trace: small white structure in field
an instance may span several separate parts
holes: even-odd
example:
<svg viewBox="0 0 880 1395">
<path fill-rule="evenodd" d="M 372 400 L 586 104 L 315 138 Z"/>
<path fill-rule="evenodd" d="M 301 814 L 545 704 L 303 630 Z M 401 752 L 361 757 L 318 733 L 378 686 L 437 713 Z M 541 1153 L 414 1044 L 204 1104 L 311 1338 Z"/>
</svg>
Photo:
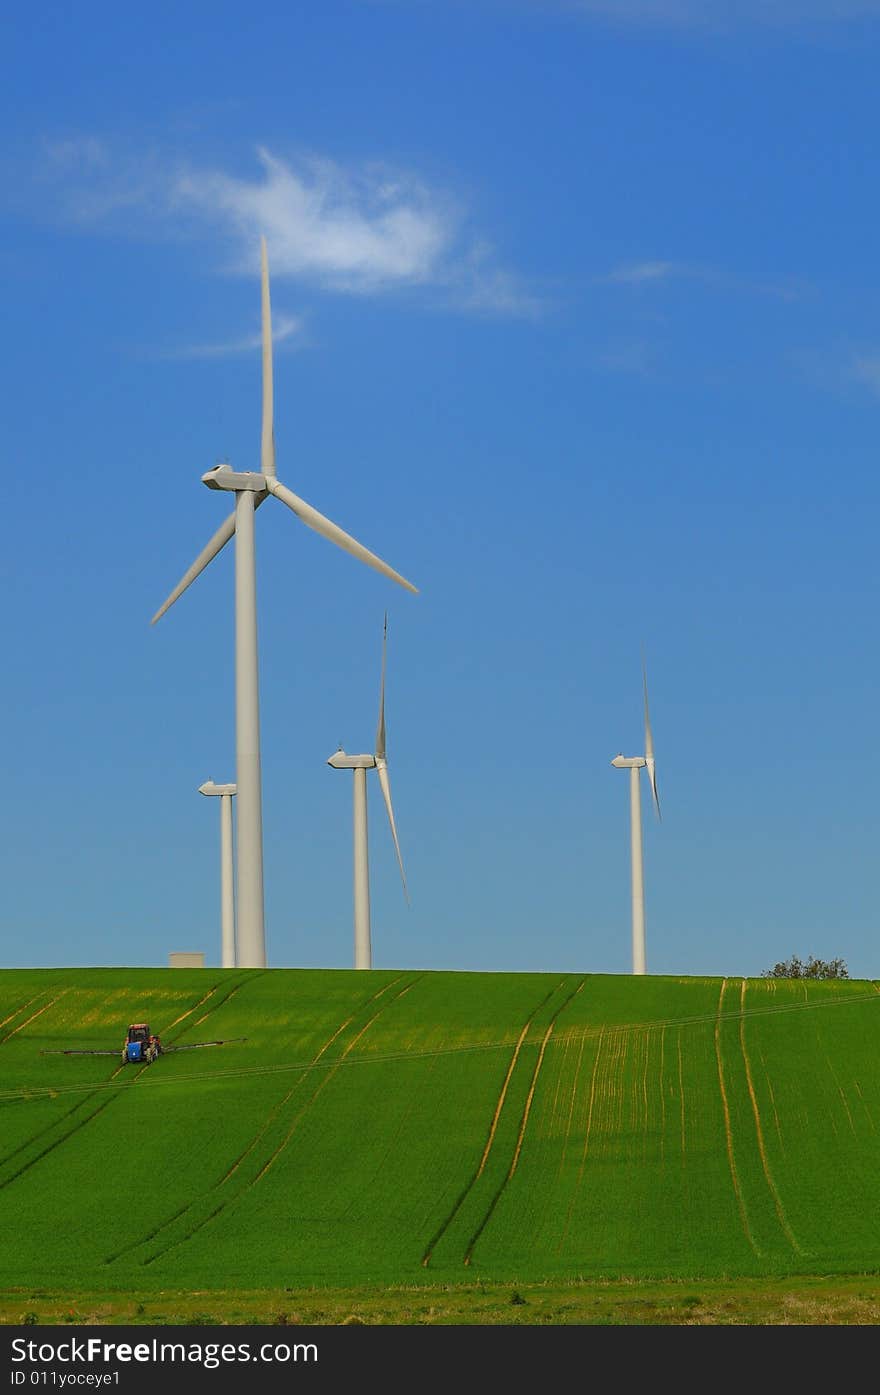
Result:
<svg viewBox="0 0 880 1395">
<path fill-rule="evenodd" d="M 647 767 L 656 814 L 660 819 L 660 810 L 656 779 L 653 743 L 649 716 L 646 668 L 643 661 L 645 733 L 645 756 L 626 758 L 619 754 L 610 762 L 614 767 L 630 769 L 631 818 L 632 953 L 633 973 L 643 975 L 647 972 L 646 958 L 645 904 L 640 790 L 640 770 Z"/>
<path fill-rule="evenodd" d="M 232 783 L 219 785 L 209 779 L 199 787 L 199 792 L 206 796 L 220 796 L 221 851 L 221 967 L 234 968 L 237 962 L 235 925 L 233 853 L 233 830 L 232 799 L 236 794 L 236 785 Z"/>
<path fill-rule="evenodd" d="M 203 952 L 171 952 L 169 955 L 169 968 L 205 968 L 205 956 Z"/>
<path fill-rule="evenodd" d="M 386 755 L 385 705 L 384 701 L 387 640 L 387 612 L 384 623 L 379 714 L 374 754 L 348 755 L 341 747 L 326 762 L 335 769 L 352 769 L 354 778 L 353 834 L 354 838 L 354 917 L 355 969 L 372 968 L 371 947 L 366 771 L 372 768 L 376 769 L 386 808 L 407 902 L 409 898 L 392 805 Z"/>
</svg>

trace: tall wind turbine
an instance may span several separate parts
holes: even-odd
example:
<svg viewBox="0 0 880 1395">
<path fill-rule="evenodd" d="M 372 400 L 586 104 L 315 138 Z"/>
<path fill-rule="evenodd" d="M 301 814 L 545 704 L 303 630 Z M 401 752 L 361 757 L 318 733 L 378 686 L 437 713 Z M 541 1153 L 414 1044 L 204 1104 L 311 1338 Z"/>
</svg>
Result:
<svg viewBox="0 0 880 1395">
<path fill-rule="evenodd" d="M 645 905 L 640 787 L 640 770 L 647 768 L 656 814 L 660 819 L 660 808 L 657 787 L 654 752 L 649 713 L 646 668 L 643 661 L 644 712 L 645 716 L 645 756 L 626 758 L 620 753 L 610 762 L 615 767 L 630 770 L 631 822 L 632 947 L 633 974 L 645 975 L 646 971 L 646 958 Z"/>
<path fill-rule="evenodd" d="M 355 969 L 372 968 L 370 912 L 366 773 L 368 769 L 376 769 L 385 804 L 407 903 L 409 897 L 392 804 L 386 754 L 385 685 L 387 642 L 387 612 L 384 621 L 379 716 L 373 754 L 349 755 L 341 747 L 326 762 L 335 769 L 349 769 L 353 770 L 354 925 Z"/>
<path fill-rule="evenodd" d="M 151 620 L 154 625 L 230 540 L 235 536 L 235 685 L 236 779 L 238 806 L 237 871 L 238 913 L 238 962 L 240 967 L 266 967 L 264 920 L 263 857 L 254 520 L 255 509 L 271 495 L 287 506 L 306 526 L 415 594 L 418 589 L 389 565 L 283 485 L 276 476 L 273 418 L 272 344 L 268 263 L 265 237 L 261 239 L 263 408 L 260 471 L 238 473 L 225 463 L 203 473 L 201 481 L 211 489 L 229 491 L 234 495 L 234 512 L 228 516 Z"/>
<path fill-rule="evenodd" d="M 236 968 L 234 893 L 232 797 L 237 793 L 235 783 L 217 784 L 209 779 L 199 787 L 199 793 L 206 796 L 220 796 L 221 850 L 221 964 L 223 968 Z"/>
</svg>

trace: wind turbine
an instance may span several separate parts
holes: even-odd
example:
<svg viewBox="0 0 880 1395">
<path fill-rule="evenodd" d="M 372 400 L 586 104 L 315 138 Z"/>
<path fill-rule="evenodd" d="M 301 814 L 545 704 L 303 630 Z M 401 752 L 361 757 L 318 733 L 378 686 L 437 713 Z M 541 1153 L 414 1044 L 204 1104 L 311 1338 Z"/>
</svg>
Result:
<svg viewBox="0 0 880 1395">
<path fill-rule="evenodd" d="M 392 805 L 386 755 L 385 698 L 385 684 L 387 641 L 387 612 L 384 621 L 379 713 L 374 754 L 349 755 L 340 747 L 326 762 L 335 769 L 349 769 L 353 770 L 354 924 L 355 969 L 368 969 L 372 967 L 371 944 L 366 775 L 368 769 L 376 769 L 385 804 L 407 902 L 409 897 Z"/>
<path fill-rule="evenodd" d="M 261 238 L 262 338 L 262 427 L 260 471 L 238 473 L 225 463 L 203 473 L 201 481 L 211 489 L 230 491 L 234 497 L 234 512 L 228 516 L 151 620 L 154 625 L 229 541 L 235 535 L 235 683 L 236 781 L 238 805 L 237 871 L 238 913 L 238 964 L 242 967 L 266 967 L 264 915 L 263 858 L 254 517 L 256 508 L 271 495 L 287 506 L 306 526 L 415 594 L 418 589 L 373 553 L 291 491 L 277 479 L 273 425 L 272 340 L 268 264 L 265 238 Z"/>
<path fill-rule="evenodd" d="M 230 783 L 219 785 L 209 779 L 199 787 L 199 793 L 206 796 L 220 796 L 221 850 L 221 963 L 223 968 L 236 968 L 234 894 L 232 797 L 236 795 L 236 784 Z"/>
<path fill-rule="evenodd" d="M 640 770 L 647 767 L 656 815 L 660 819 L 660 808 L 657 787 L 654 752 L 649 713 L 646 668 L 643 660 L 644 711 L 645 715 L 645 756 L 626 758 L 620 753 L 610 762 L 614 767 L 630 770 L 631 820 L 632 949 L 633 974 L 643 975 L 647 973 L 646 962 L 645 909 L 640 784 Z"/>
</svg>

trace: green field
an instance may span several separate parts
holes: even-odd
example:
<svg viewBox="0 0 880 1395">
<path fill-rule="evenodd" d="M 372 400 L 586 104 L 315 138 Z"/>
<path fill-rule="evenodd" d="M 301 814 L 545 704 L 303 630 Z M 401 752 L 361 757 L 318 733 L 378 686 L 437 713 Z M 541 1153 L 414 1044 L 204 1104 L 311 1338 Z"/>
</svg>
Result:
<svg viewBox="0 0 880 1395">
<path fill-rule="evenodd" d="M 872 982 L 395 971 L 85 969 L 4 971 L 0 977 L 0 1287 L 10 1292 L 166 1293 L 331 1290 L 528 1284 L 782 1281 L 796 1277 L 874 1275 L 880 1266 L 880 986 Z M 40 1055 L 45 1048 L 118 1046 L 132 1020 L 148 1020 L 169 1044 L 245 1035 L 244 1043 L 168 1056 L 144 1069 L 104 1058 Z"/>
</svg>

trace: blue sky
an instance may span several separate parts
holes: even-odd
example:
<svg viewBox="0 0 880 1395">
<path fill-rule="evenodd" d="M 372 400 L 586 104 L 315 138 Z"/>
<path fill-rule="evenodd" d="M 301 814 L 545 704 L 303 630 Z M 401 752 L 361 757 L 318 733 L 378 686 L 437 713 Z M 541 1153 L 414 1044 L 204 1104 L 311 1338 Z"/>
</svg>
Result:
<svg viewBox="0 0 880 1395">
<path fill-rule="evenodd" d="M 100 3 L 6 16 L 3 70 L 4 453 L 7 479 L 0 618 L 5 641 L 2 956 L 8 965 L 165 963 L 171 949 L 201 949 L 219 963 L 218 814 L 198 784 L 234 779 L 232 555 L 224 553 L 154 629 L 148 620 L 230 506 L 199 479 L 218 459 L 255 469 L 260 435 L 258 235 L 268 237 L 276 336 L 276 441 L 279 478 L 415 582 L 414 598 L 315 536 L 275 504 L 257 515 L 267 934 L 272 965 L 351 965 L 351 777 L 325 765 L 336 746 L 370 751 L 376 723 L 382 615 L 389 610 L 387 713 L 390 778 L 413 905 L 405 905 L 376 782 L 369 781 L 374 965 L 625 973 L 630 969 L 628 779 L 609 760 L 642 752 L 640 646 L 647 656 L 663 823 L 645 810 L 648 970 L 668 974 L 756 974 L 790 953 L 845 958 L 853 976 L 880 977 L 877 925 L 877 444 L 880 431 L 880 291 L 877 279 L 876 81 L 880 2 L 345 0 L 251 8 L 216 2 L 137 8 Z"/>
</svg>

